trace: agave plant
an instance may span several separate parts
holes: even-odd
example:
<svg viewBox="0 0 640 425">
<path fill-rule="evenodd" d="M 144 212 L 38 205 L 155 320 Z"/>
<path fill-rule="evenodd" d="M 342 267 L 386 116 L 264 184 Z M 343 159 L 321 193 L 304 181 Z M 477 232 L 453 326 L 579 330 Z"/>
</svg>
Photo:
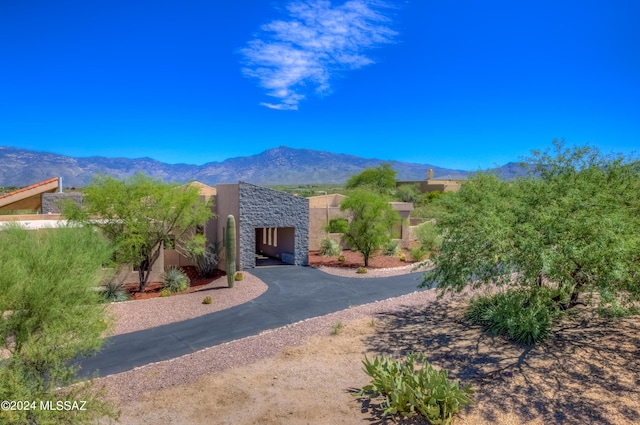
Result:
<svg viewBox="0 0 640 425">
<path fill-rule="evenodd" d="M 118 282 L 114 281 L 111 281 L 102 286 L 102 294 L 106 302 L 115 302 L 126 301 L 130 299 L 130 298 L 126 291 L 123 283 Z"/>
<path fill-rule="evenodd" d="M 175 293 L 185 291 L 189 287 L 190 281 L 188 277 L 183 271 L 178 268 L 174 266 L 171 266 L 166 268 L 164 275 L 163 284 L 163 288 L 171 292 L 171 293 Z"/>
</svg>

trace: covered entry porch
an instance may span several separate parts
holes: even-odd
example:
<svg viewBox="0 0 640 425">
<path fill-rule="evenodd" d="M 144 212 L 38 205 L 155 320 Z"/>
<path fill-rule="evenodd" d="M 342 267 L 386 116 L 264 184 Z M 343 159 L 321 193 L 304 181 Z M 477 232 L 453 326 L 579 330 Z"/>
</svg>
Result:
<svg viewBox="0 0 640 425">
<path fill-rule="evenodd" d="M 255 250 L 256 266 L 287 264 L 295 264 L 295 227 L 255 227 Z"/>
</svg>

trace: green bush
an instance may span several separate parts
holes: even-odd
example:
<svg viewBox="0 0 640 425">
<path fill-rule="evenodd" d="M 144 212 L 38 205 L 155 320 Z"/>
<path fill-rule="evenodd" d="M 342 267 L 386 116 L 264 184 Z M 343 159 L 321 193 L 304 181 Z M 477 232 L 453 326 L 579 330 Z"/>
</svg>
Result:
<svg viewBox="0 0 640 425">
<path fill-rule="evenodd" d="M 421 414 L 432 424 L 452 424 L 455 416 L 463 407 L 473 402 L 470 396 L 474 392 L 469 385 L 460 387 L 459 382 L 454 382 L 448 379 L 448 374 L 446 370 L 436 371 L 422 354 L 409 353 L 405 361 L 395 361 L 391 358 L 375 357 L 371 362 L 367 357 L 363 362 L 365 373 L 372 378 L 371 384 L 364 386 L 356 395 L 360 396 L 367 395 L 371 398 L 381 396 L 386 397 L 382 404 L 384 417 L 399 415 L 406 417 L 413 416 L 416 412 Z M 417 362 L 421 367 L 415 368 Z"/>
<path fill-rule="evenodd" d="M 243 281 L 243 279 L 244 277 L 242 272 L 236 272 L 235 276 L 234 277 L 235 281 Z"/>
<path fill-rule="evenodd" d="M 363 267 L 358 267 L 356 271 L 356 273 L 361 274 L 366 274 L 368 272 L 367 268 Z"/>
<path fill-rule="evenodd" d="M 321 256 L 337 256 L 341 253 L 341 249 L 338 243 L 332 239 L 327 237 L 322 239 L 320 243 L 320 248 L 319 252 Z"/>
<path fill-rule="evenodd" d="M 395 197 L 398 201 L 403 202 L 407 202 L 416 203 L 420 201 L 422 195 L 420 189 L 419 184 L 405 184 L 398 186 L 395 190 Z"/>
<path fill-rule="evenodd" d="M 159 296 L 162 297 L 168 297 L 172 295 L 172 292 L 168 289 L 163 289 L 159 292 Z"/>
<path fill-rule="evenodd" d="M 346 261 L 346 260 L 344 256 L 345 255 L 339 255 L 338 257 L 338 261 L 342 263 Z"/>
<path fill-rule="evenodd" d="M 410 250 L 410 254 L 411 258 L 415 261 L 422 261 L 426 258 L 427 254 L 428 253 L 422 249 L 424 248 L 419 247 L 415 247 Z"/>
<path fill-rule="evenodd" d="M 396 241 L 390 241 L 384 245 L 383 250 L 383 255 L 388 256 L 397 256 L 402 251 Z"/>
<path fill-rule="evenodd" d="M 109 318 L 103 304 L 103 296 L 98 289 L 104 278 L 103 264 L 109 263 L 112 251 L 98 233 L 88 227 L 61 227 L 44 231 L 26 230 L 10 222 L 0 230 L 0 354 L 0 400 L 31 401 L 39 406 L 40 401 L 54 400 L 67 404 L 83 400 L 84 410 L 51 410 L 35 408 L 16 410 L 0 409 L 0 424 L 61 424 L 74 425 L 98 423 L 103 415 L 114 418 L 118 416 L 114 404 L 103 399 L 105 395 L 90 381 L 78 382 L 76 378 L 78 370 L 75 359 L 80 355 L 88 355 L 99 350 L 105 341 L 104 333 L 109 330 Z"/>
<path fill-rule="evenodd" d="M 167 290 L 171 293 L 175 293 L 185 291 L 189 287 L 190 281 L 188 277 L 178 268 L 173 266 L 169 266 L 165 271 L 163 281 L 163 289 Z"/>
<path fill-rule="evenodd" d="M 442 244 L 442 237 L 441 235 L 433 223 L 429 222 L 426 222 L 419 225 L 414 228 L 414 235 L 420 244 L 421 248 L 425 251 L 439 251 Z"/>
<path fill-rule="evenodd" d="M 212 298 L 211 296 L 207 296 L 203 299 L 202 303 L 205 304 L 211 304 L 212 302 Z"/>
<path fill-rule="evenodd" d="M 603 288 L 599 290 L 600 297 L 600 301 L 598 305 L 598 312 L 600 316 L 616 319 L 623 317 L 640 314 L 640 307 L 628 304 L 625 299 L 625 295 L 617 294 L 613 292 L 608 288 Z"/>
<path fill-rule="evenodd" d="M 406 260 L 406 255 L 403 253 L 401 253 L 398 258 L 399 258 L 400 261 L 405 262 Z"/>
<path fill-rule="evenodd" d="M 541 341 L 550 335 L 554 321 L 561 313 L 554 298 L 560 296 L 557 292 L 546 288 L 525 288 L 517 290 L 511 290 L 488 296 L 477 296 L 472 299 L 466 313 L 467 318 L 475 324 L 481 325 L 484 329 L 496 335 L 500 335 L 521 344 L 528 345 Z"/>
<path fill-rule="evenodd" d="M 193 238 L 184 242 L 181 247 L 181 253 L 194 262 L 196 268 L 201 276 L 207 278 L 214 276 L 214 273 L 218 268 L 220 258 L 221 244 L 219 243 L 207 243 L 205 235 L 199 234 L 195 234 Z"/>
<path fill-rule="evenodd" d="M 334 218 L 329 220 L 329 224 L 325 227 L 325 231 L 329 233 L 346 233 L 348 229 L 348 220 L 345 218 Z"/>
</svg>

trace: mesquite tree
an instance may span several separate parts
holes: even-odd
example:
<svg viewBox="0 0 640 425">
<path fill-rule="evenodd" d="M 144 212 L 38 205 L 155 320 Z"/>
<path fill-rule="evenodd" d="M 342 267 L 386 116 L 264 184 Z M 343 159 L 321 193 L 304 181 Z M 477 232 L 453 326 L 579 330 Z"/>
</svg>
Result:
<svg viewBox="0 0 640 425">
<path fill-rule="evenodd" d="M 533 176 L 510 182 L 501 181 L 493 175 L 479 174 L 465 183 L 460 191 L 440 200 L 445 211 L 439 215 L 437 223 L 444 235 L 441 253 L 435 260 L 435 271 L 425 276 L 425 284 L 437 283 L 441 288 L 459 291 L 468 286 L 477 287 L 494 284 L 534 288 L 552 288 L 560 294 L 554 299 L 559 309 L 568 309 L 578 304 L 580 293 L 598 293 L 604 302 L 623 303 L 640 299 L 640 167 L 640 162 L 620 156 L 605 156 L 593 147 L 565 148 L 562 142 L 555 141 L 553 149 L 544 152 L 534 151 L 533 157 L 524 161 L 532 168 Z"/>
<path fill-rule="evenodd" d="M 144 290 L 153 266 L 161 252 L 163 243 L 171 235 L 178 244 L 191 237 L 198 226 L 203 226 L 213 216 L 210 203 L 202 201 L 197 187 L 164 182 L 139 173 L 128 179 L 120 180 L 110 176 L 98 175 L 83 191 L 83 202 L 80 208 L 68 202 L 63 209 L 63 214 L 72 220 L 98 227 L 116 249 L 115 261 L 121 264 L 133 264 L 138 270 L 140 292 Z"/>
<path fill-rule="evenodd" d="M 399 215 L 383 197 L 377 193 L 362 189 L 356 189 L 341 203 L 341 211 L 349 211 L 350 219 L 347 231 L 344 233 L 344 237 L 350 245 L 354 247 L 363 254 L 365 267 L 367 267 L 370 255 L 384 244 L 389 241 L 393 225 L 400 221 Z"/>
</svg>

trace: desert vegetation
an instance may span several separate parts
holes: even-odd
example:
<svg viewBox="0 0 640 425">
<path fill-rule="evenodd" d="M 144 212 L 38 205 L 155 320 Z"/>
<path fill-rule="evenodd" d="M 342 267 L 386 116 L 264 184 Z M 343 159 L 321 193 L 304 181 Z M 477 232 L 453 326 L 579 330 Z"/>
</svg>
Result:
<svg viewBox="0 0 640 425">
<path fill-rule="evenodd" d="M 102 335 L 109 327 L 102 300 L 102 295 L 95 289 L 104 277 L 100 266 L 109 260 L 112 252 L 108 244 L 88 227 L 69 227 L 46 231 L 30 231 L 9 224 L 0 231 L 0 324 L 0 348 L 5 355 L 0 365 L 0 399 L 30 404 L 17 409 L 3 408 L 0 412 L 0 424 L 89 424 L 104 416 L 115 418 L 118 414 L 111 404 L 103 400 L 101 392 L 89 382 L 76 383 L 75 376 L 76 369 L 71 362 L 78 354 L 88 354 L 100 348 L 103 342 Z M 82 408 L 55 410 L 41 408 L 40 400 L 72 405 L 82 399 Z"/>
<path fill-rule="evenodd" d="M 620 156 L 602 155 L 597 149 L 590 147 L 567 148 L 561 141 L 556 141 L 551 149 L 543 152 L 537 151 L 526 161 L 532 172 L 532 177 L 505 182 L 492 175 L 479 173 L 464 184 L 459 192 L 447 196 L 438 201 L 441 209 L 437 216 L 436 226 L 443 235 L 439 255 L 434 258 L 435 271 L 425 276 L 424 285 L 435 284 L 444 291 L 459 292 L 466 288 L 498 288 L 503 293 L 480 296 L 472 301 L 468 316 L 487 329 L 522 343 L 533 343 L 549 335 L 554 322 L 576 306 L 586 304 L 598 304 L 601 313 L 616 316 L 635 313 L 640 299 L 640 205 L 640 162 Z"/>
<path fill-rule="evenodd" d="M 128 179 L 120 180 L 109 176 L 99 175 L 83 190 L 83 202 L 81 206 L 69 201 L 63 207 L 63 216 L 78 225 L 98 228 L 116 249 L 114 260 L 120 265 L 133 264 L 139 272 L 139 291 L 144 292 L 153 265 L 159 257 L 162 246 L 168 240 L 177 245 L 186 244 L 194 235 L 194 229 L 205 224 L 212 215 L 210 203 L 201 201 L 197 187 L 164 182 L 139 173 Z M 204 253 L 208 252 L 205 246 Z"/>
</svg>

